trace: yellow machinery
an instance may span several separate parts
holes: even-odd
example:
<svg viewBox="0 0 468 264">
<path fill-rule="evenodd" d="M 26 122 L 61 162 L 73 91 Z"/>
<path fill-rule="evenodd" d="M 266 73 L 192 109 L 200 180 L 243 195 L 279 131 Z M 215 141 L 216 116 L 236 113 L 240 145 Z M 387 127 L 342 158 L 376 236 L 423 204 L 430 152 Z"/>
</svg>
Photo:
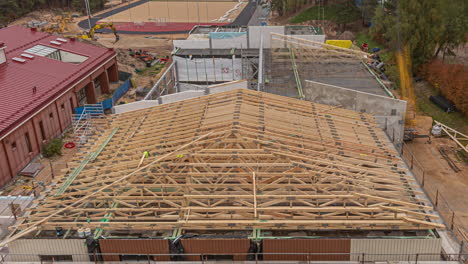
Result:
<svg viewBox="0 0 468 264">
<path fill-rule="evenodd" d="M 401 95 L 403 100 L 407 101 L 407 107 L 405 120 L 404 139 L 406 141 L 410 141 L 418 137 L 429 137 L 425 134 L 421 134 L 414 128 L 416 124 L 416 118 L 417 106 L 415 96 L 415 92 L 412 77 L 411 53 L 408 44 L 406 44 L 400 50 L 396 52 L 396 58 L 400 77 L 400 81 Z"/>
<path fill-rule="evenodd" d="M 79 38 L 91 40 L 94 40 L 95 38 L 95 31 L 98 29 L 106 28 L 110 28 L 115 36 L 116 40 L 115 42 L 119 41 L 120 38 L 113 23 L 111 22 L 109 23 L 105 23 L 97 24 L 93 27 L 91 28 L 89 32 L 86 33 L 81 35 L 78 35 L 75 37 Z"/>
<path fill-rule="evenodd" d="M 62 14 L 64 15 L 58 16 L 53 18 L 52 21 L 49 26 L 45 27 L 42 31 L 52 34 L 55 33 L 63 33 L 67 31 L 68 31 L 67 26 L 67 25 L 73 21 L 73 17 L 72 19 L 70 12 L 66 12 Z"/>
</svg>

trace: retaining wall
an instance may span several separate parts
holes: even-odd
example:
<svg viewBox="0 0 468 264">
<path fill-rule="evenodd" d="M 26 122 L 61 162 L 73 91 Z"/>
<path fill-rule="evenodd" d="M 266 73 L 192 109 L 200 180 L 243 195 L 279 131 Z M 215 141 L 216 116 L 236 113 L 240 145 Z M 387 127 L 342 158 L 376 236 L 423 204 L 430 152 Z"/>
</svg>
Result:
<svg viewBox="0 0 468 264">
<path fill-rule="evenodd" d="M 360 112 L 365 112 L 374 115 L 378 124 L 385 130 L 398 149 L 398 147 L 402 145 L 404 131 L 406 108 L 406 101 L 391 98 L 340 87 L 306 80 L 304 90 L 305 99 L 317 103 L 335 106 L 341 105 L 343 108 Z"/>
</svg>

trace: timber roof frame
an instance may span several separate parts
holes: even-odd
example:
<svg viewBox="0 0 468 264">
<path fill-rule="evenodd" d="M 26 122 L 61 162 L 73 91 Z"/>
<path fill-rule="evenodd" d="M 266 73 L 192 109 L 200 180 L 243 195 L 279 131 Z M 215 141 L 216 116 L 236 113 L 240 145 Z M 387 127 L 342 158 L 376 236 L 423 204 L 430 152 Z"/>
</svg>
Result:
<svg viewBox="0 0 468 264">
<path fill-rule="evenodd" d="M 198 230 L 249 230 L 253 229 L 318 230 L 407 230 L 443 228 L 445 226 L 430 221 L 438 216 L 426 212 L 432 210 L 413 177 L 383 131 L 371 115 L 296 99 L 243 89 L 230 91 L 158 106 L 108 117 L 109 125 L 103 134 L 94 136 L 93 141 L 87 145 L 89 151 L 96 150 L 112 131 L 118 130 L 99 155 L 90 162 L 62 194 L 56 194 L 71 172 L 64 175 L 39 203 L 15 228 L 18 232 L 14 238 L 36 230 L 53 230 L 57 227 L 72 231 L 88 227 L 94 230 Z M 148 159 L 141 156 L 146 150 L 150 153 Z M 75 165 L 86 156 L 85 152 Z"/>
</svg>

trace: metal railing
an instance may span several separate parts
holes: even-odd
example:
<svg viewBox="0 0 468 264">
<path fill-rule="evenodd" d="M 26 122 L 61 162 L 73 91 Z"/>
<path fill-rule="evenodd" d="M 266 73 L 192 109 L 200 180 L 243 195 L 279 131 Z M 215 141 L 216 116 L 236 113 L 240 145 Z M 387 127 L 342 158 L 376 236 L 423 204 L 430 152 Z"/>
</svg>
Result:
<svg viewBox="0 0 468 264">
<path fill-rule="evenodd" d="M 403 143 L 401 149 L 401 154 L 402 158 L 406 161 L 412 172 L 423 188 L 434 206 L 444 219 L 445 222 L 448 226 L 455 234 L 462 244 L 467 245 L 468 239 L 468 229 L 464 225 L 461 219 L 451 207 L 448 201 L 439 190 L 436 183 L 433 182 L 430 178 L 426 176 L 426 170 L 411 151 L 407 143 Z M 466 249 L 465 253 L 468 253 L 468 250 Z"/>
<path fill-rule="evenodd" d="M 388 254 L 378 253 L 374 254 L 362 253 L 224 253 L 220 253 L 154 254 L 109 253 L 73 254 L 62 253 L 53 255 L 43 254 L 2 254 L 0 258 L 0 263 L 13 262 L 35 262 L 46 263 L 57 262 L 96 263 L 117 262 L 121 261 L 147 263 L 163 263 L 171 261 L 182 262 L 189 261 L 192 263 L 208 263 L 222 260 L 225 263 L 274 263 L 277 261 L 285 261 L 305 263 L 324 263 L 328 261 L 335 263 L 368 263 L 376 263 L 384 261 L 398 261 L 400 264 L 405 263 L 409 263 L 413 264 L 430 262 L 445 263 L 451 263 L 455 262 L 464 263 L 468 258 L 468 254 L 456 254 L 446 255 L 426 253 L 402 254 Z"/>
</svg>

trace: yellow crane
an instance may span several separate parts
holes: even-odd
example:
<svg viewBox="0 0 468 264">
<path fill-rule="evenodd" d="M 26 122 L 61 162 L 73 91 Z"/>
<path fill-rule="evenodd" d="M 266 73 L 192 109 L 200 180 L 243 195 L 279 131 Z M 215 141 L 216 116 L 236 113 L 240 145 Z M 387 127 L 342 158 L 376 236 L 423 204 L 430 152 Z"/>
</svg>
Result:
<svg viewBox="0 0 468 264">
<path fill-rule="evenodd" d="M 106 23 L 97 24 L 93 27 L 90 30 L 90 31 L 84 34 L 78 35 L 75 37 L 90 40 L 96 39 L 95 38 L 95 31 L 98 29 L 106 28 L 110 28 L 115 36 L 116 40 L 115 42 L 119 41 L 120 37 L 117 33 L 117 31 L 113 23 L 112 22 Z"/>
</svg>

